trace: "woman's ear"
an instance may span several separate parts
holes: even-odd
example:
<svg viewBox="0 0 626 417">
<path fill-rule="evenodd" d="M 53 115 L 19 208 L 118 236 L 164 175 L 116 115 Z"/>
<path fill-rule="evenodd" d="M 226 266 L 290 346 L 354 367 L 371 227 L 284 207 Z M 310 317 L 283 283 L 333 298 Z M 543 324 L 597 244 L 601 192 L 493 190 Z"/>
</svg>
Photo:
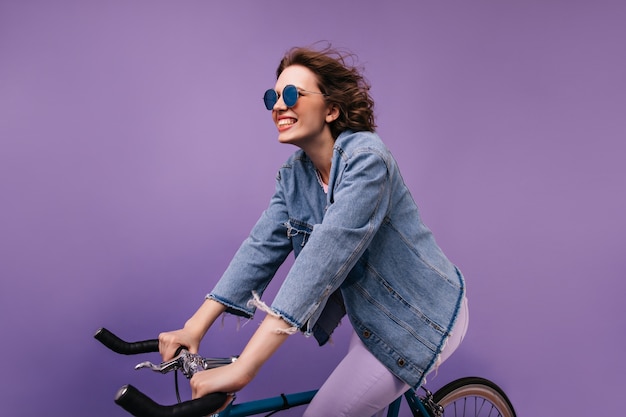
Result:
<svg viewBox="0 0 626 417">
<path fill-rule="evenodd" d="M 330 123 L 334 121 L 339 117 L 340 111 L 338 106 L 334 104 L 331 104 L 328 108 L 328 109 L 326 117 L 326 123 Z"/>
</svg>

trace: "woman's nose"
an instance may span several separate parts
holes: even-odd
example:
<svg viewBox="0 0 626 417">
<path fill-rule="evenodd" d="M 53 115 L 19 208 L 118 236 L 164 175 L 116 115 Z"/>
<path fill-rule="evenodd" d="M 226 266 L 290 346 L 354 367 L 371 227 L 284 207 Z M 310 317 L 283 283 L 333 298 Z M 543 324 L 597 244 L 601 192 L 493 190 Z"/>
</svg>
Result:
<svg viewBox="0 0 626 417">
<path fill-rule="evenodd" d="M 282 96 L 281 94 L 277 99 L 277 100 L 273 107 L 273 110 L 286 110 L 287 108 Z"/>
</svg>

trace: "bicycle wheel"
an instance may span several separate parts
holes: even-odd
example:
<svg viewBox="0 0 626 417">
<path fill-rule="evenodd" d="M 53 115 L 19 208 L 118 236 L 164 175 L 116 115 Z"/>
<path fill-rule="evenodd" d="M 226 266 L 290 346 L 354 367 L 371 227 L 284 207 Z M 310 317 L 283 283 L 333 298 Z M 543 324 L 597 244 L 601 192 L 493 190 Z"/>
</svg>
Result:
<svg viewBox="0 0 626 417">
<path fill-rule="evenodd" d="M 440 389 L 434 394 L 434 401 L 438 403 L 443 409 L 443 417 L 516 417 L 516 414 L 510 401 L 502 389 L 492 382 L 486 379 L 478 377 L 466 377 L 451 382 Z"/>
</svg>

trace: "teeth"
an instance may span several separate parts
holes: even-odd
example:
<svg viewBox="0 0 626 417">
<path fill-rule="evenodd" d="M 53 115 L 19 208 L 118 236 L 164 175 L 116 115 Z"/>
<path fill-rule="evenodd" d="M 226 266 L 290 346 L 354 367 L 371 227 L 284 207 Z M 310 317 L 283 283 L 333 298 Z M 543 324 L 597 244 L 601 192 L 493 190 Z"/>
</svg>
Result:
<svg viewBox="0 0 626 417">
<path fill-rule="evenodd" d="M 295 119 L 282 119 L 278 121 L 277 125 L 280 127 L 289 125 L 293 125 L 296 121 Z"/>
</svg>

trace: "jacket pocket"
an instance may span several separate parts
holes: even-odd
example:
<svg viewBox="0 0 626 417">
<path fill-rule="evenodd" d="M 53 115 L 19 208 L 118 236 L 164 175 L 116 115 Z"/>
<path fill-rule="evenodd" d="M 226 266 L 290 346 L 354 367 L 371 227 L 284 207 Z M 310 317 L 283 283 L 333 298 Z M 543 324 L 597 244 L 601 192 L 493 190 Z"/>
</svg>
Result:
<svg viewBox="0 0 626 417">
<path fill-rule="evenodd" d="M 295 219 L 291 218 L 283 224 L 287 229 L 287 236 L 291 239 L 293 248 L 296 256 L 305 245 L 309 237 L 313 230 L 313 226 L 305 222 Z"/>
</svg>

